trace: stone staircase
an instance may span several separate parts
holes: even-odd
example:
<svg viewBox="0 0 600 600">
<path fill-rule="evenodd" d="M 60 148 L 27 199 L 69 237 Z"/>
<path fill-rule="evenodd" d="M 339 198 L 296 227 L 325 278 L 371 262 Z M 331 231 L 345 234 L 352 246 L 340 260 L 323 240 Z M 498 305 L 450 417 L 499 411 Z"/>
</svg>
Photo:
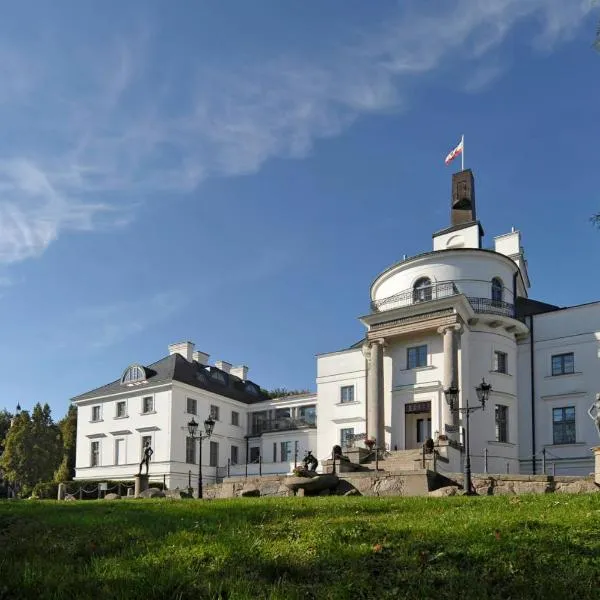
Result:
<svg viewBox="0 0 600 600">
<path fill-rule="evenodd" d="M 379 469 L 390 473 L 421 470 L 424 468 L 433 470 L 433 455 L 426 455 L 425 466 L 423 463 L 423 458 L 422 449 L 414 449 L 385 452 L 384 456 L 379 461 L 378 465 Z M 374 457 L 369 457 L 368 461 L 362 464 L 374 469 L 376 462 Z"/>
</svg>

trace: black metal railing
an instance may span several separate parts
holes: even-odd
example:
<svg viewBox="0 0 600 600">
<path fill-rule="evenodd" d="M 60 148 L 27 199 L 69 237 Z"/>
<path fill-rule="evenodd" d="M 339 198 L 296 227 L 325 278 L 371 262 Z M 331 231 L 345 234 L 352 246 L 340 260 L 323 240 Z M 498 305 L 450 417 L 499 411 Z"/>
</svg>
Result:
<svg viewBox="0 0 600 600">
<path fill-rule="evenodd" d="M 444 281 L 420 288 L 406 290 L 385 298 L 371 302 L 371 308 L 373 312 L 378 312 L 387 310 L 387 306 L 391 304 L 395 307 L 407 306 L 426 301 L 435 300 L 456 295 L 460 293 L 454 281 Z"/>
<path fill-rule="evenodd" d="M 256 423 L 252 423 L 250 435 L 255 435 L 268 432 L 312 428 L 316 428 L 317 424 L 315 419 L 297 418 L 279 417 L 281 418 L 263 420 Z"/>
<path fill-rule="evenodd" d="M 399 308 L 454 296 L 464 294 L 476 313 L 485 313 L 511 317 L 515 318 L 515 308 L 513 304 L 506 302 L 501 299 L 492 297 L 492 282 L 466 279 L 462 280 L 437 282 L 427 286 L 405 290 L 394 295 L 371 302 L 371 312 L 381 312 L 395 308 Z M 512 292 L 503 287 L 501 297 L 512 297 Z"/>
<path fill-rule="evenodd" d="M 481 313 L 494 314 L 509 317 L 515 317 L 515 305 L 499 300 L 495 300 L 487 298 L 480 298 L 468 297 L 467 299 L 476 313 Z"/>
</svg>

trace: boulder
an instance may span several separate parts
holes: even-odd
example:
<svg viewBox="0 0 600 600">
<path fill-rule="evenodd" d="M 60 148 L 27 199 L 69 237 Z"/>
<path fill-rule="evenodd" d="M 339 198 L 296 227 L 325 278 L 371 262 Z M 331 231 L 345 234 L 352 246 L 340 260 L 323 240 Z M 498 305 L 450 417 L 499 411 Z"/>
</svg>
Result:
<svg viewBox="0 0 600 600">
<path fill-rule="evenodd" d="M 292 491 L 296 491 L 302 489 L 309 494 L 316 494 L 324 490 L 329 490 L 333 489 L 338 485 L 339 479 L 336 474 L 323 474 L 310 478 L 290 476 L 285 478 L 284 483 L 285 487 Z"/>
<path fill-rule="evenodd" d="M 453 496 L 457 495 L 458 487 L 454 486 L 446 486 L 429 492 L 428 495 L 431 497 L 444 497 Z"/>
<path fill-rule="evenodd" d="M 121 499 L 121 495 L 120 495 L 116 493 L 109 493 L 104 496 L 104 500 L 116 500 Z"/>
<path fill-rule="evenodd" d="M 74 496 L 75 495 L 70 494 L 66 494 L 65 496 L 65 500 L 70 501 L 74 501 L 78 499 Z"/>
<path fill-rule="evenodd" d="M 254 488 L 256 489 L 253 489 L 243 490 L 240 495 L 242 497 L 258 497 L 261 495 L 259 489 Z"/>
<path fill-rule="evenodd" d="M 140 493 L 138 497 L 146 499 L 151 498 L 165 498 L 165 493 L 161 490 L 157 488 L 148 488 Z"/>
</svg>

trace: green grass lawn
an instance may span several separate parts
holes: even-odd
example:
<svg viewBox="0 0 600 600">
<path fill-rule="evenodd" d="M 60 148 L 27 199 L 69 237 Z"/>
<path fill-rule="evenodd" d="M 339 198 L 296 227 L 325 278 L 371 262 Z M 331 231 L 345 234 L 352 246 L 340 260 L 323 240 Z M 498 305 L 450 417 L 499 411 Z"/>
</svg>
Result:
<svg viewBox="0 0 600 600">
<path fill-rule="evenodd" d="M 207 502 L 151 500 L 93 501 L 76 503 L 45 501 L 0 502 L 0 598 L 115 598 L 132 599 L 341 598 L 478 598 L 574 598 L 583 599 L 600 597 L 600 495 L 551 495 L 513 497 L 397 498 L 331 497 L 270 499 L 250 498 Z"/>
</svg>

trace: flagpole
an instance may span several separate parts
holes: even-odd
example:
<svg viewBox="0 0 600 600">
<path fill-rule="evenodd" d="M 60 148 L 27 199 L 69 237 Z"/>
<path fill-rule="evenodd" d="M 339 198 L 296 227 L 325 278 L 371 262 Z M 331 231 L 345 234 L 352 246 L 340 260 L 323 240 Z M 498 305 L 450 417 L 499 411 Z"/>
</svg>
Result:
<svg viewBox="0 0 600 600">
<path fill-rule="evenodd" d="M 464 145 L 464 133 L 461 137 L 462 148 L 461 157 L 461 170 L 464 171 L 464 156 L 465 152 Z"/>
</svg>

